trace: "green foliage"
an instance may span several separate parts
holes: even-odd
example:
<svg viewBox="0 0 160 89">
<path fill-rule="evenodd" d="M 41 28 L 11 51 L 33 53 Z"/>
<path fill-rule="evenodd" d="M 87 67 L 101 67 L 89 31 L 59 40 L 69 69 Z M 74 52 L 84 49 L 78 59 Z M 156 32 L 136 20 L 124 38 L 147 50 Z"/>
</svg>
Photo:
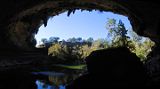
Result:
<svg viewBox="0 0 160 89">
<path fill-rule="evenodd" d="M 95 40 L 91 37 L 89 37 L 86 41 L 86 42 L 91 43 Z"/>
<path fill-rule="evenodd" d="M 42 38 L 41 41 L 42 43 L 43 41 L 43 44 L 47 43 L 47 39 L 46 38 Z"/>
<path fill-rule="evenodd" d="M 142 61 L 144 62 L 147 58 L 147 56 L 151 51 L 152 45 L 153 47 L 155 43 L 151 41 L 151 40 L 146 38 L 146 40 L 145 38 L 142 42 L 142 40 L 137 42 L 135 40 L 131 42 L 133 43 L 131 44 L 134 44 L 134 49 L 130 50 L 135 53 L 136 53 L 136 54 L 141 60 Z"/>
<path fill-rule="evenodd" d="M 89 56 L 89 55 L 92 51 L 91 47 L 90 47 L 86 44 L 87 45 L 82 45 L 79 51 L 80 54 L 82 55 L 81 58 L 84 59 L 88 56 Z"/>
<path fill-rule="evenodd" d="M 82 64 L 84 63 L 84 59 L 93 51 L 101 49 L 104 49 L 112 47 L 126 46 L 142 60 L 140 61 L 144 61 L 151 50 L 151 47 L 155 45 L 154 44 L 151 40 L 138 36 L 135 32 L 134 33 L 131 29 L 128 33 L 128 31 L 125 27 L 123 22 L 120 19 L 118 23 L 117 23 L 115 19 L 108 19 L 108 21 L 106 25 L 106 29 L 108 30 L 108 38 L 110 38 L 113 40 L 107 41 L 107 39 L 99 39 L 95 40 L 92 38 L 91 37 L 85 40 L 80 37 L 76 38 L 75 37 L 60 41 L 58 40 L 61 38 L 57 37 L 50 37 L 49 40 L 45 39 L 42 39 L 43 46 L 42 44 L 41 47 L 47 47 L 48 49 L 48 54 L 56 59 L 60 62 L 61 62 L 69 64 Z M 128 35 L 129 33 L 129 37 Z"/>
<path fill-rule="evenodd" d="M 54 43 L 59 42 L 57 41 L 61 38 L 57 37 L 50 37 L 49 40 L 49 42 Z"/>
<path fill-rule="evenodd" d="M 62 48 L 62 45 L 57 43 L 55 44 L 54 44 L 50 47 L 49 47 L 48 51 L 48 55 L 52 56 L 56 56 L 57 58 L 62 60 L 65 61 L 67 59 L 65 58 L 68 53 L 68 51 L 66 47 L 67 46 L 63 46 Z"/>
<path fill-rule="evenodd" d="M 126 29 L 123 22 L 120 19 L 117 25 L 116 22 L 116 20 L 114 19 L 108 19 L 107 25 L 106 27 L 109 33 L 109 37 L 113 38 L 112 39 L 111 47 L 126 46 L 132 51 L 130 52 L 134 52 L 141 60 L 141 61 L 145 61 L 145 60 L 147 56 L 150 52 L 151 51 L 151 47 L 154 46 L 154 43 L 150 40 L 137 35 L 134 31 L 133 33 L 133 30 L 128 31 L 130 32 L 130 36 L 131 37 L 127 36 L 128 29 L 127 31 Z"/>
<path fill-rule="evenodd" d="M 109 33 L 108 34 L 110 38 L 112 38 L 111 42 L 112 40 L 112 47 L 123 46 L 128 46 L 128 42 L 129 38 L 127 35 L 127 31 L 129 31 L 125 29 L 124 23 L 120 20 L 119 20 L 118 24 L 116 24 L 116 20 L 114 19 L 108 19 L 108 23 L 107 23 L 106 27 Z"/>
<path fill-rule="evenodd" d="M 73 69 L 80 70 L 85 68 L 87 66 L 83 64 L 80 65 L 53 65 L 55 66 L 65 68 L 69 69 Z"/>
<path fill-rule="evenodd" d="M 86 40 L 82 40 L 82 38 L 78 37 L 80 38 L 69 38 L 66 42 L 65 40 L 56 42 L 56 43 L 52 41 L 52 45 L 49 47 L 48 51 L 48 55 L 49 55 L 53 57 L 62 62 L 69 63 L 80 64 L 84 63 L 84 59 L 93 51 L 99 49 L 103 49 L 109 47 L 108 44 L 108 42 L 104 39 L 93 40 L 93 38 L 91 38 L 91 37 Z"/>
</svg>

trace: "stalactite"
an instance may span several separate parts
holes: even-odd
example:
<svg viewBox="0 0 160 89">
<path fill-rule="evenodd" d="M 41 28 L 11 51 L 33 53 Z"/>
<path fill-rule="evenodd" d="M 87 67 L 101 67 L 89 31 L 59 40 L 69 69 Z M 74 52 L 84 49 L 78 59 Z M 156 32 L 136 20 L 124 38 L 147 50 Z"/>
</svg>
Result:
<svg viewBox="0 0 160 89">
<path fill-rule="evenodd" d="M 73 9 L 73 15 L 75 13 L 76 9 Z"/>
<path fill-rule="evenodd" d="M 67 15 L 69 17 L 73 10 L 71 9 L 69 9 Z"/>
<path fill-rule="evenodd" d="M 43 23 L 46 28 L 47 25 L 48 17 L 46 15 L 43 19 Z"/>
</svg>

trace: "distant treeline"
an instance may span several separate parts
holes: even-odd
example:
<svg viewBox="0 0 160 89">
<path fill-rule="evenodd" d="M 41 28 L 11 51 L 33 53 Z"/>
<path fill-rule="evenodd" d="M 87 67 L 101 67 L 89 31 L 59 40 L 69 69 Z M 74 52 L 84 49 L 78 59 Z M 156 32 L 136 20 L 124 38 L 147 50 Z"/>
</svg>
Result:
<svg viewBox="0 0 160 89">
<path fill-rule="evenodd" d="M 84 61 L 83 59 L 85 59 L 92 51 L 100 49 L 108 48 L 109 46 L 109 44 L 107 40 L 103 39 L 99 39 L 95 40 L 92 38 L 91 37 L 85 40 L 84 39 L 83 41 L 81 37 L 77 38 L 70 38 L 67 40 L 65 40 L 59 41 L 58 37 L 51 37 L 49 40 L 43 39 L 42 38 L 43 44 L 42 44 L 37 47 L 44 47 L 48 48 L 48 55 L 49 55 L 55 58 L 56 59 L 58 60 L 56 61 L 67 63 L 81 64 L 85 62 Z"/>
<path fill-rule="evenodd" d="M 140 61 L 145 61 L 146 58 L 148 54 L 151 50 L 151 48 L 154 44 L 151 40 L 139 36 L 134 32 L 131 30 L 126 30 L 124 24 L 120 19 L 118 23 L 117 24 L 115 19 L 109 19 L 106 25 L 106 29 L 108 30 L 108 34 L 106 34 L 106 38 L 100 38 L 96 40 L 95 40 L 91 37 L 87 39 L 82 39 L 81 37 L 75 38 L 75 37 L 67 39 L 68 40 L 58 40 L 61 38 L 57 37 L 50 37 L 49 39 L 45 39 L 45 38 L 41 40 L 42 44 L 37 47 L 44 47 L 48 48 L 48 55 L 49 55 L 58 62 L 61 63 L 76 64 L 80 64 L 84 63 L 84 59 L 93 51 L 96 50 L 109 48 L 111 47 L 126 46 L 133 52 L 142 60 Z M 108 40 L 109 39 L 111 40 Z"/>
</svg>

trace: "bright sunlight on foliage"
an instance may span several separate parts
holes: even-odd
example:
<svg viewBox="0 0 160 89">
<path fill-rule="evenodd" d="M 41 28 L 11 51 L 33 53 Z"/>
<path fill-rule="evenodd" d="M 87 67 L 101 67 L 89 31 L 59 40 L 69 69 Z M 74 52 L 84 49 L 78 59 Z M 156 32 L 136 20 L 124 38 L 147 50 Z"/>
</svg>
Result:
<svg viewBox="0 0 160 89">
<path fill-rule="evenodd" d="M 48 48 L 48 55 L 49 55 L 55 59 L 59 62 L 61 63 L 72 64 L 82 64 L 84 63 L 84 59 L 93 51 L 101 49 L 104 49 L 112 47 L 126 46 L 142 60 L 140 61 L 146 61 L 144 60 L 148 57 L 147 56 L 151 50 L 151 47 L 154 46 L 154 41 L 153 43 L 150 39 L 138 36 L 132 29 L 127 30 L 124 25 L 124 24 L 120 19 L 118 22 L 114 19 L 108 19 L 107 23 L 106 24 L 106 30 L 108 30 L 108 36 L 106 33 L 107 39 L 98 38 L 100 39 L 95 40 L 91 37 L 87 39 L 83 39 L 80 37 L 76 38 L 74 37 L 67 40 L 63 40 L 59 41 L 60 38 L 58 37 L 50 37 L 49 40 L 45 39 L 45 38 L 41 40 L 43 44 L 39 45 L 39 47 L 44 47 Z M 108 39 L 112 39 L 110 41 L 106 40 Z"/>
</svg>

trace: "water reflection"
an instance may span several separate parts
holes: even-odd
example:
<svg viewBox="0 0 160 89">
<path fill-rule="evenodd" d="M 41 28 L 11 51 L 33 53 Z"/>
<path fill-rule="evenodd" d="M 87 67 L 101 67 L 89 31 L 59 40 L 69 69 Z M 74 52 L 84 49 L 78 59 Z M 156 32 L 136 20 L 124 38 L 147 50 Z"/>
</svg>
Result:
<svg viewBox="0 0 160 89">
<path fill-rule="evenodd" d="M 65 89 L 65 85 L 60 84 L 60 85 L 57 86 L 53 84 L 47 84 L 45 81 L 39 80 L 36 81 L 37 89 Z"/>
<path fill-rule="evenodd" d="M 33 74 L 39 76 L 39 75 L 41 76 L 45 76 L 45 79 L 44 77 L 41 79 L 37 79 L 35 83 L 36 83 L 37 87 L 37 89 L 65 89 L 65 86 L 69 83 L 74 80 L 82 74 L 80 72 L 76 72 L 76 73 L 72 71 L 72 74 L 71 72 L 69 73 L 62 73 L 53 71 L 51 72 L 33 72 Z"/>
</svg>

